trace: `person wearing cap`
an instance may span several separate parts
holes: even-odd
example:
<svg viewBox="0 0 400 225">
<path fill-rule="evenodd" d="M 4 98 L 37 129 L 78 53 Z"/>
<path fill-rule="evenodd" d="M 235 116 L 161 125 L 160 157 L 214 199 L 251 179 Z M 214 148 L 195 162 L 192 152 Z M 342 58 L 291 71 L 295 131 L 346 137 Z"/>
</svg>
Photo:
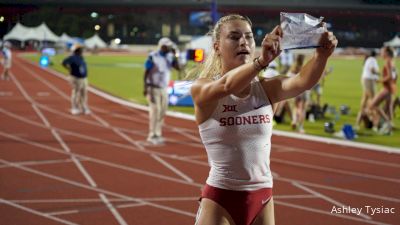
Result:
<svg viewBox="0 0 400 225">
<path fill-rule="evenodd" d="M 165 141 L 162 136 L 162 126 L 164 121 L 164 117 L 168 106 L 168 96 L 167 89 L 170 79 L 172 67 L 179 70 L 178 62 L 173 52 L 174 43 L 168 37 L 162 37 L 158 43 L 158 49 L 150 53 L 145 63 L 144 84 L 144 95 L 146 96 L 149 106 L 149 132 L 147 140 L 148 141 L 153 144 L 161 144 Z"/>
<path fill-rule="evenodd" d="M 87 104 L 87 87 L 88 83 L 87 78 L 87 68 L 86 63 L 82 55 L 83 51 L 83 45 L 75 44 L 71 47 L 72 55 L 68 57 L 63 60 L 62 65 L 69 71 L 70 75 L 70 80 L 72 85 L 71 104 L 71 115 L 77 115 L 82 113 L 86 114 L 90 114 L 90 110 Z"/>
<path fill-rule="evenodd" d="M 10 75 L 9 75 L 12 63 L 12 53 L 10 49 L 11 49 L 11 43 L 7 41 L 5 42 L 4 42 L 2 50 L 3 58 L 2 65 L 3 63 L 3 70 L 1 78 L 3 80 L 10 80 Z"/>
</svg>

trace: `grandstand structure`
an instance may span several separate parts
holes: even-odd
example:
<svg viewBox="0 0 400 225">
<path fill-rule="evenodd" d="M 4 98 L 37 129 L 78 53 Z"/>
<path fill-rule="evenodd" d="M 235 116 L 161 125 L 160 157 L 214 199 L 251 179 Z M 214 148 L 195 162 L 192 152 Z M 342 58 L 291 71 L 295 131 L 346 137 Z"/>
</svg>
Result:
<svg viewBox="0 0 400 225">
<path fill-rule="evenodd" d="M 0 38 L 5 34 L 18 22 L 28 26 L 35 26 L 43 22 L 47 23 L 52 30 L 59 35 L 65 32 L 71 35 L 86 38 L 96 33 L 104 40 L 109 41 L 115 38 L 120 38 L 124 44 L 154 44 L 162 36 L 169 36 L 176 41 L 183 41 L 194 35 L 203 35 L 207 33 L 212 24 L 209 14 L 212 2 L 216 3 L 219 16 L 231 13 L 237 13 L 248 16 L 253 22 L 254 32 L 257 43 L 261 41 L 266 32 L 270 31 L 279 21 L 280 12 L 304 12 L 317 17 L 322 16 L 340 41 L 340 47 L 367 47 L 372 48 L 381 47 L 383 43 L 400 34 L 400 1 L 394 0 L 283 0 L 276 1 L 272 0 L 65 0 L 61 2 L 54 0 L 3 0 L 0 4 L 0 15 L 5 17 L 4 22 L 0 23 Z M 94 30 L 94 25 L 99 25 L 102 29 Z"/>
</svg>

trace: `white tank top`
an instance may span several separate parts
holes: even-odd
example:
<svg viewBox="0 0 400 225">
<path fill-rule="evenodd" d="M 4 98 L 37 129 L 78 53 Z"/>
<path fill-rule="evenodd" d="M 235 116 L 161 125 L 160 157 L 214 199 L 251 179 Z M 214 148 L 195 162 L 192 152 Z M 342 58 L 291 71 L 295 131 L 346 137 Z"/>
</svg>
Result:
<svg viewBox="0 0 400 225">
<path fill-rule="evenodd" d="M 230 95 L 220 99 L 217 107 L 209 119 L 199 125 L 199 130 L 202 141 L 207 151 L 208 159 L 211 169 L 206 183 L 215 187 L 232 190 L 256 190 L 262 188 L 272 188 L 273 184 L 272 176 L 270 168 L 270 156 L 273 112 L 272 107 L 259 81 L 252 81 L 250 93 L 246 98 L 239 98 L 233 95 Z"/>
</svg>

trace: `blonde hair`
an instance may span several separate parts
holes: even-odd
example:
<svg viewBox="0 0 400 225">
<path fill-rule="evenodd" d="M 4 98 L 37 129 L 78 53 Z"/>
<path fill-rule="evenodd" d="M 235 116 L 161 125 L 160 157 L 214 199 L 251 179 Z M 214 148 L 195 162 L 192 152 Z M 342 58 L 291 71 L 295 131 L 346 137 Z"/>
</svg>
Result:
<svg viewBox="0 0 400 225">
<path fill-rule="evenodd" d="M 211 31 L 206 35 L 210 35 L 212 37 L 212 41 L 211 52 L 207 57 L 204 63 L 200 64 L 193 69 L 188 73 L 188 79 L 204 78 L 208 78 L 212 79 L 216 76 L 222 74 L 221 60 L 219 56 L 215 51 L 214 47 L 214 43 L 218 42 L 220 40 L 221 28 L 226 23 L 237 20 L 241 20 L 247 22 L 252 28 L 252 24 L 249 18 L 238 14 L 231 14 L 220 18 Z"/>
</svg>

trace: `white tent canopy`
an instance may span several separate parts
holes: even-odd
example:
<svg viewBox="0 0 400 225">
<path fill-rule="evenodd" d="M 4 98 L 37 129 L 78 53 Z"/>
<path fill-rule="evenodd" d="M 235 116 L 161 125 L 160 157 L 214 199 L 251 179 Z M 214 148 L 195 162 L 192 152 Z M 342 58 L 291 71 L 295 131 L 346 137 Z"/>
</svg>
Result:
<svg viewBox="0 0 400 225">
<path fill-rule="evenodd" d="M 101 48 L 106 48 L 107 46 L 107 44 L 96 34 L 93 35 L 93 36 L 85 40 L 85 42 L 84 42 L 86 47 L 89 48 L 96 48 L 94 47 Z"/>
<path fill-rule="evenodd" d="M 29 40 L 47 41 L 52 42 L 57 42 L 60 38 L 52 32 L 44 22 L 40 25 L 36 27 L 27 27 L 19 23 L 17 23 L 10 32 L 6 34 L 3 38 L 3 40 L 17 40 L 23 42 Z"/>
<path fill-rule="evenodd" d="M 192 39 L 186 46 L 187 48 L 196 49 L 194 48 L 198 48 L 205 49 L 203 50 L 207 53 L 211 52 L 212 40 L 211 36 L 205 35 L 207 36 L 203 36 L 196 38 Z"/>
<path fill-rule="evenodd" d="M 384 43 L 385 46 L 398 47 L 400 47 L 400 38 L 399 36 L 395 36 L 393 39 Z"/>
<path fill-rule="evenodd" d="M 64 32 L 60 37 L 59 41 L 66 43 L 74 43 L 75 41 L 73 38 Z"/>
</svg>

